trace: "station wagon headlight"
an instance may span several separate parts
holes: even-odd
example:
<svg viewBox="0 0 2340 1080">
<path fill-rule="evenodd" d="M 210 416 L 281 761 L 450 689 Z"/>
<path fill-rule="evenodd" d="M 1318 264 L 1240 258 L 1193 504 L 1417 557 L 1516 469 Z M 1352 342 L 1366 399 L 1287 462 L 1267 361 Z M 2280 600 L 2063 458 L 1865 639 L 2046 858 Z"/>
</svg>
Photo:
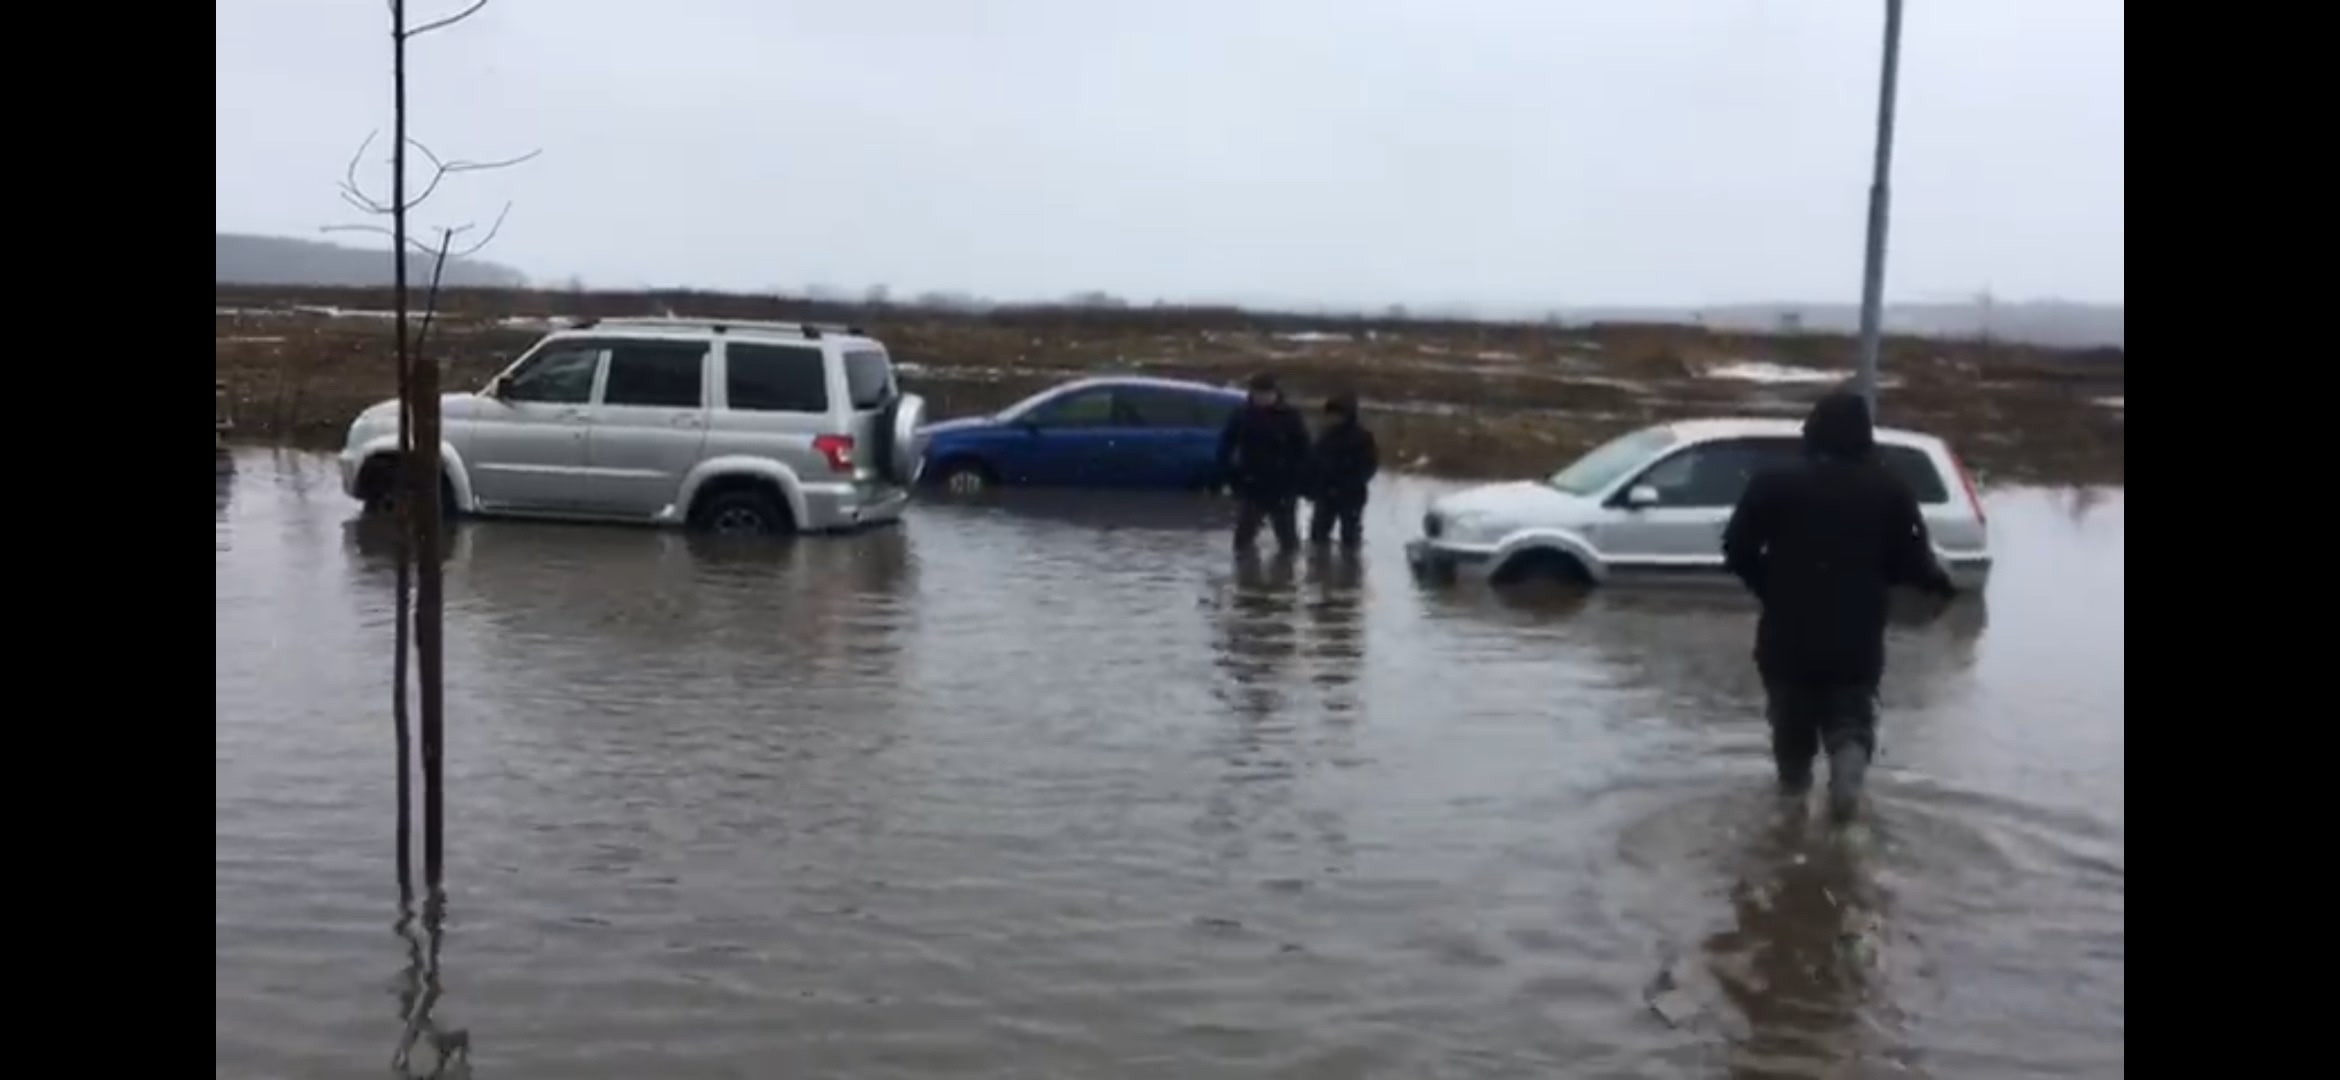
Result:
<svg viewBox="0 0 2340 1080">
<path fill-rule="evenodd" d="M 1444 516 L 1444 537 L 1460 543 L 1480 543 L 1495 539 L 1503 530 L 1503 522 L 1495 515 L 1484 512 L 1467 512 Z"/>
<path fill-rule="evenodd" d="M 395 410 L 374 410 L 368 409 L 353 420 L 348 431 L 347 445 L 355 447 L 383 435 L 395 433 L 397 421 Z"/>
</svg>

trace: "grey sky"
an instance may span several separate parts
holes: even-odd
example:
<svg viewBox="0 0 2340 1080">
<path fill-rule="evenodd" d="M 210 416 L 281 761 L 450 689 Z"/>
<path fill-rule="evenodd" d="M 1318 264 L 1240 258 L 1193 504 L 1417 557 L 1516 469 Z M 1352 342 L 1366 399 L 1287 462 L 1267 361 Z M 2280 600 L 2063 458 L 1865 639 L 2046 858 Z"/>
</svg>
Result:
<svg viewBox="0 0 2340 1080">
<path fill-rule="evenodd" d="M 771 0 L 496 0 L 475 20 L 413 43 L 413 132 L 445 156 L 489 158 L 542 147 L 542 157 L 513 171 L 452 178 L 418 221 L 488 220 L 507 198 L 516 205 L 490 256 L 542 279 L 759 289 L 816 282 L 1043 298 L 1095 287 L 1127 296 L 1546 306 L 1850 300 L 1857 296 L 1882 0 Z M 1910 301 L 1995 295 L 2119 301 L 2124 293 L 2124 21 L 2122 0 L 1909 0 L 1888 293 Z M 221 0 L 217 6 L 217 227 L 300 236 L 354 216 L 333 186 L 366 131 L 388 125 L 387 20 L 382 0 Z M 417 18 L 455 11 L 461 0 L 415 1 Z M 365 178 L 386 190 L 387 166 L 375 160 Z"/>
</svg>

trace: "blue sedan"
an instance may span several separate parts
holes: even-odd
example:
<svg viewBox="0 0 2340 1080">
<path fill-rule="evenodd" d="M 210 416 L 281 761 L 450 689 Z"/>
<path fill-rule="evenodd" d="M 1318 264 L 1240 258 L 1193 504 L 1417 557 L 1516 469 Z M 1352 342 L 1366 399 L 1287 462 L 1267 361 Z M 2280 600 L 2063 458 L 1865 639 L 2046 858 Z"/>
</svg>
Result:
<svg viewBox="0 0 2340 1080">
<path fill-rule="evenodd" d="M 1224 482 L 1215 456 L 1220 432 L 1245 399 L 1242 391 L 1187 381 L 1140 377 L 1106 377 L 1079 380 L 1045 390 L 994 415 L 948 421 L 926 427 L 926 477 L 957 494 L 973 494 L 998 485 L 1138 489 L 1206 489 Z"/>
</svg>

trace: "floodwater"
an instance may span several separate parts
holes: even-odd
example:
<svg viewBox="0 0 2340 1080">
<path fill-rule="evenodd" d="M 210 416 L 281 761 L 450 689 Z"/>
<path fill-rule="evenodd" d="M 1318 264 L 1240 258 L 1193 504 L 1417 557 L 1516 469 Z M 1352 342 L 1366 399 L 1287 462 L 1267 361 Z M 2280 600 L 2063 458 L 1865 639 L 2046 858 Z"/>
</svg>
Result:
<svg viewBox="0 0 2340 1080">
<path fill-rule="evenodd" d="M 2002 564 L 1988 596 L 1896 628 L 1872 818 L 1838 833 L 1776 803 L 1748 655 L 1753 609 L 1727 592 L 1511 598 L 1416 586 L 1398 547 L 1435 485 L 1401 478 L 1377 493 L 1363 559 L 1237 562 L 1198 502 L 1056 497 L 988 507 L 921 506 L 901 529 L 728 549 L 657 531 L 484 523 L 457 531 L 447 575 L 449 901 L 442 934 L 400 925 L 392 862 L 393 744 L 387 709 L 392 569 L 386 540 L 339 492 L 328 458 L 245 451 L 216 492 L 216 1074 L 253 1079 L 412 1074 L 560 1078 L 1215 1077 L 2112 1076 L 2124 1073 L 2124 495 L 2115 491 L 2000 490 L 1989 501 Z"/>
</svg>

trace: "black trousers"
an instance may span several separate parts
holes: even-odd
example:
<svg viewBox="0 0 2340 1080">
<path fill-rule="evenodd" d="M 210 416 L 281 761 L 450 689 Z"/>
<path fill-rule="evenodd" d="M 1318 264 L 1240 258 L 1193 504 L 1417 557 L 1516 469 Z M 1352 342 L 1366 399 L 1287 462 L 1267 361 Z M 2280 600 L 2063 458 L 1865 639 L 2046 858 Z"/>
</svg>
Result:
<svg viewBox="0 0 2340 1080">
<path fill-rule="evenodd" d="M 1308 532 L 1311 544 L 1322 545 L 1330 542 L 1337 526 L 1342 547 L 1353 549 L 1361 546 L 1364 503 L 1363 499 L 1347 499 L 1335 498 L 1313 502 Z"/>
<path fill-rule="evenodd" d="M 1240 548 L 1250 548 L 1255 543 L 1263 521 L 1271 526 L 1279 549 L 1290 550 L 1299 546 L 1296 499 L 1286 496 L 1245 493 L 1241 496 L 1233 542 Z"/>
<path fill-rule="evenodd" d="M 1819 682 L 1766 678 L 1767 716 L 1771 730 L 1772 746 L 1781 785 L 1797 790 L 1811 783 L 1814 756 L 1824 749 L 1832 754 L 1847 743 L 1860 745 L 1872 759 L 1876 751 L 1877 687 L 1871 683 Z"/>
</svg>

